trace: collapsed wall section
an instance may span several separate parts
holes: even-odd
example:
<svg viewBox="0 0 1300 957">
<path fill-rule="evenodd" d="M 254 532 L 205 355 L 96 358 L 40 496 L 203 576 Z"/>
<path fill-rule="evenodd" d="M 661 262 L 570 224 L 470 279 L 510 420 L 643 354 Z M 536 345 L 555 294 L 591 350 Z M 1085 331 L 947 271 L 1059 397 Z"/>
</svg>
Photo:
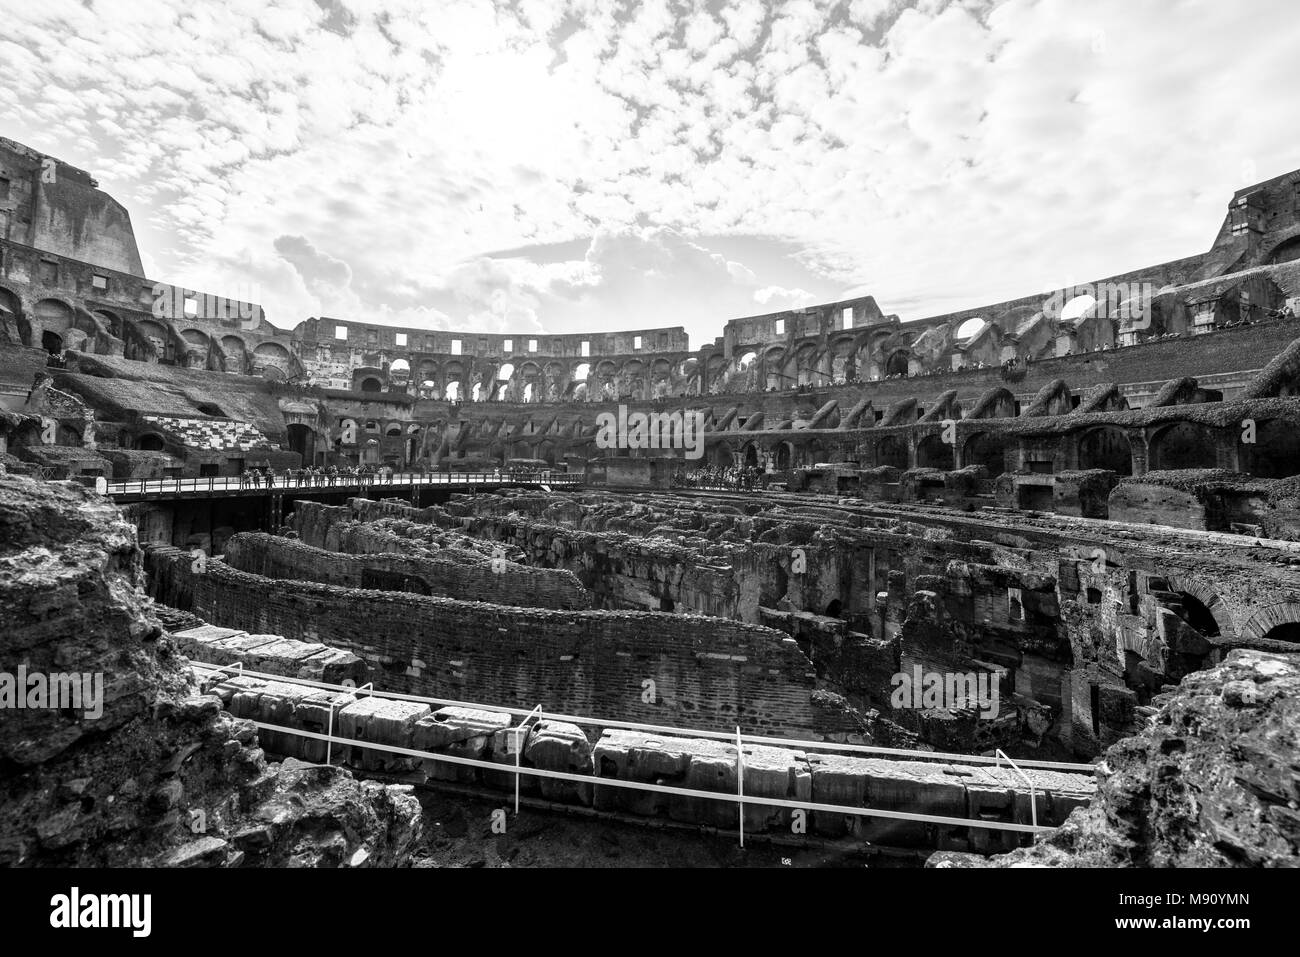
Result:
<svg viewBox="0 0 1300 957">
<path fill-rule="evenodd" d="M 601 608 L 675 611 L 759 623 L 759 595 L 752 569 L 742 555 L 701 556 L 698 548 L 677 543 L 666 537 L 588 531 L 510 516 L 453 516 L 437 506 L 419 509 L 388 502 L 353 501 L 345 507 L 302 501 L 297 503 L 289 525 L 303 541 L 318 547 L 354 553 L 394 549 L 403 539 L 437 543 L 457 532 L 487 543 L 500 543 L 521 555 L 532 572 L 568 573 L 591 594 L 594 605 Z"/>
<path fill-rule="evenodd" d="M 471 564 L 453 559 L 397 554 L 402 541 L 394 537 L 376 544 L 389 546 L 385 552 L 358 555 L 326 550 L 279 536 L 252 532 L 235 535 L 226 545 L 225 560 L 232 568 L 275 579 L 310 581 L 352 588 L 407 592 L 470 601 L 560 609 L 590 609 L 593 599 L 572 573 L 563 570 L 537 569 L 500 559 Z"/>
</svg>

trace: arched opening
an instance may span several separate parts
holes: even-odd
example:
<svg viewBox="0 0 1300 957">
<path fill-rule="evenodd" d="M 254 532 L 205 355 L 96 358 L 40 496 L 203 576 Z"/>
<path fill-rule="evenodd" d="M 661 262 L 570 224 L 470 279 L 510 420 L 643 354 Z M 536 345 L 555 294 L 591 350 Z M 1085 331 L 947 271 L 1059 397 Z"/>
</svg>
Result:
<svg viewBox="0 0 1300 957">
<path fill-rule="evenodd" d="M 941 435 L 930 435 L 923 438 L 917 445 L 917 467 L 944 470 L 951 470 L 954 466 L 953 446 L 943 440 Z"/>
<path fill-rule="evenodd" d="M 483 395 L 484 389 L 483 385 L 480 383 L 475 383 L 472 388 L 471 393 L 471 401 L 476 402 L 481 401 Z"/>
<path fill-rule="evenodd" d="M 1107 426 L 1086 432 L 1079 440 L 1078 453 L 1079 470 L 1099 469 L 1108 470 L 1120 475 L 1128 476 L 1132 474 L 1132 451 L 1128 437 L 1123 430 L 1112 426 Z"/>
<path fill-rule="evenodd" d="M 1300 643 L 1300 622 L 1288 622 L 1275 626 L 1262 636 L 1266 640 L 1281 641 L 1291 643 Z"/>
<path fill-rule="evenodd" d="M 221 337 L 220 344 L 226 360 L 226 372 L 242 372 L 244 368 L 246 347 L 244 341 L 239 337 L 231 335 Z"/>
<path fill-rule="evenodd" d="M 267 342 L 259 345 L 254 349 L 253 358 L 255 369 L 265 378 L 279 379 L 290 370 L 291 356 L 286 348 L 277 343 Z"/>
<path fill-rule="evenodd" d="M 1217 637 L 1221 633 L 1219 624 L 1209 609 L 1201 600 L 1186 592 L 1179 592 L 1178 601 L 1182 608 L 1181 616 L 1185 622 L 1205 637 Z"/>
<path fill-rule="evenodd" d="M 171 347 L 169 334 L 164 326 L 151 320 L 145 319 L 135 324 L 138 332 L 153 348 L 155 354 L 151 357 L 159 362 L 168 362 L 171 358 Z M 145 355 L 142 350 L 141 357 Z"/>
<path fill-rule="evenodd" d="M 1285 478 L 1300 474 L 1300 430 L 1288 423 L 1271 420 L 1257 425 L 1254 445 L 1247 444 L 1243 447 L 1249 451 L 1249 473 L 1261 478 Z"/>
<path fill-rule="evenodd" d="M 746 467 L 756 468 L 758 464 L 757 448 L 751 443 L 746 445 L 743 451 L 743 460 Z"/>
<path fill-rule="evenodd" d="M 889 466 L 902 470 L 907 470 L 909 466 L 908 451 L 905 443 L 900 437 L 891 435 L 884 437 L 878 442 L 876 452 L 876 466 L 881 467 Z"/>
<path fill-rule="evenodd" d="M 986 320 L 979 317 L 975 317 L 966 320 L 958 327 L 955 334 L 955 338 L 960 341 L 969 340 L 981 332 L 986 324 Z"/>
<path fill-rule="evenodd" d="M 308 425 L 298 423 L 291 423 L 287 428 L 289 447 L 291 451 L 300 454 L 302 465 L 310 465 L 314 462 L 316 434 Z"/>
<path fill-rule="evenodd" d="M 1213 435 L 1203 427 L 1189 422 L 1180 422 L 1161 431 L 1150 441 L 1149 466 L 1151 470 L 1180 470 L 1213 468 L 1216 464 L 1216 443 Z"/>
<path fill-rule="evenodd" d="M 30 345 L 30 324 L 23 320 L 21 302 L 15 294 L 6 289 L 0 288 L 0 330 L 9 330 L 9 335 L 15 338 L 24 345 Z"/>
<path fill-rule="evenodd" d="M 774 467 L 778 470 L 787 470 L 791 468 L 792 452 L 792 448 L 789 442 L 781 442 L 776 445 L 774 451 Z"/>
<path fill-rule="evenodd" d="M 839 618 L 842 612 L 842 602 L 837 598 L 831 601 L 827 606 L 824 613 L 825 617 Z"/>
<path fill-rule="evenodd" d="M 1059 319 L 1063 321 L 1074 320 L 1091 314 L 1097 304 L 1096 298 L 1091 295 L 1085 294 L 1073 298 L 1066 302 L 1061 309 Z"/>
<path fill-rule="evenodd" d="M 1300 259 L 1300 236 L 1296 236 L 1278 245 L 1269 256 L 1269 263 L 1274 265 L 1289 262 Z"/>
<path fill-rule="evenodd" d="M 886 376 L 907 376 L 909 368 L 909 362 L 906 353 L 902 352 L 896 352 L 890 356 L 886 364 L 885 370 Z"/>
<path fill-rule="evenodd" d="M 140 436 L 136 439 L 135 446 L 136 450 L 160 452 L 164 450 L 165 444 L 162 437 L 154 433 L 149 433 Z"/>
<path fill-rule="evenodd" d="M 991 476 L 995 477 L 1002 474 L 1006 469 L 1005 462 L 1006 442 L 1004 438 L 988 433 L 980 433 L 970 437 L 964 446 L 962 459 L 965 466 L 983 466 Z"/>
<path fill-rule="evenodd" d="M 394 383 L 404 386 L 410 379 L 411 371 L 409 362 L 405 359 L 400 358 L 392 362 L 389 368 L 389 374 L 390 378 Z"/>
<path fill-rule="evenodd" d="M 514 364 L 507 362 L 501 366 L 497 372 L 496 377 L 497 381 L 505 382 L 511 379 L 514 374 L 515 368 Z"/>
<path fill-rule="evenodd" d="M 56 356 L 62 353 L 63 349 L 63 338 L 54 332 L 48 331 L 42 332 L 42 347 L 51 355 Z"/>
<path fill-rule="evenodd" d="M 62 301 L 54 299 L 45 299 L 36 303 L 35 314 L 43 329 L 59 333 L 64 332 L 75 324 L 72 308 Z"/>
<path fill-rule="evenodd" d="M 363 379 L 360 385 L 360 391 L 370 393 L 376 393 L 382 391 L 382 382 L 379 378 L 371 376 Z"/>
<path fill-rule="evenodd" d="M 459 381 L 454 381 L 447 384 L 444 391 L 444 399 L 448 401 L 459 401 L 460 395 L 460 385 Z"/>
<path fill-rule="evenodd" d="M 187 363 L 193 367 L 200 368 L 204 366 L 210 349 L 210 341 L 207 335 L 198 330 L 190 329 L 182 332 L 181 336 L 187 351 Z"/>
</svg>

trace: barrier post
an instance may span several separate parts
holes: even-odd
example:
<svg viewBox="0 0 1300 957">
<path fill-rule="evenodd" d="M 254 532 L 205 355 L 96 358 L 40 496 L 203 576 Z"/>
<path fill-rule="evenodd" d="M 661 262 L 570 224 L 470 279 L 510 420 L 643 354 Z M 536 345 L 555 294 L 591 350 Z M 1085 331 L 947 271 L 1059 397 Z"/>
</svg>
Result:
<svg viewBox="0 0 1300 957">
<path fill-rule="evenodd" d="M 511 741 L 515 755 L 516 772 L 515 777 L 515 814 L 518 815 L 520 807 L 520 783 L 522 754 L 528 722 L 532 720 L 535 715 L 540 719 L 542 713 L 540 703 L 523 719 L 517 727 L 510 729 Z"/>
<path fill-rule="evenodd" d="M 332 728 L 335 709 L 339 706 L 339 700 L 331 701 L 330 711 L 327 729 L 327 750 L 326 765 L 332 764 Z M 355 689 L 356 693 L 368 688 L 373 691 L 373 682 L 369 682 Z"/>
<path fill-rule="evenodd" d="M 995 767 L 999 769 L 1004 758 L 1010 766 L 1025 782 L 1029 786 L 1031 803 L 1031 823 L 1037 829 L 1036 798 L 1036 788 L 1032 780 L 1022 769 L 999 748 L 994 752 L 997 759 Z M 1037 830 L 1031 835 L 1031 841 L 1036 843 L 1037 837 Z"/>
<path fill-rule="evenodd" d="M 743 850 L 744 844 L 744 813 L 745 807 L 743 797 L 743 746 L 741 730 L 737 725 L 736 732 L 737 756 L 737 788 L 739 823 L 739 845 Z"/>
</svg>

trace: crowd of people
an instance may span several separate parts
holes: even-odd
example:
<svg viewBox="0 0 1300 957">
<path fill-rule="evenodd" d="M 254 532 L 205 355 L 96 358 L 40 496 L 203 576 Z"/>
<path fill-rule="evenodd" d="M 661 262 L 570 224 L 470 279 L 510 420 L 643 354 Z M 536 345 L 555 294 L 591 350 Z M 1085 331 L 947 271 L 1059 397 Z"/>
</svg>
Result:
<svg viewBox="0 0 1300 957">
<path fill-rule="evenodd" d="M 392 466 L 374 466 L 368 465 L 339 467 L 331 465 L 326 467 L 291 468 L 278 472 L 272 467 L 245 469 L 241 475 L 241 488 L 306 487 L 331 487 L 340 484 L 354 484 L 365 486 L 380 484 L 392 484 L 395 471 Z"/>
<path fill-rule="evenodd" d="M 672 486 L 678 488 L 701 488 L 746 491 L 764 487 L 766 483 L 766 473 L 753 466 L 732 466 L 721 468 L 714 466 L 706 466 L 692 471 L 679 470 L 673 477 Z"/>
</svg>

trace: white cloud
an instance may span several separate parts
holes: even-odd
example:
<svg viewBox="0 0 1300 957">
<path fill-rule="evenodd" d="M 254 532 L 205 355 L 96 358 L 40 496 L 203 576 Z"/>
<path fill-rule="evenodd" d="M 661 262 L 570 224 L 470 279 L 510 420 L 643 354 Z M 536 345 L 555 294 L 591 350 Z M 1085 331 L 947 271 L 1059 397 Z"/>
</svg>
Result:
<svg viewBox="0 0 1300 957">
<path fill-rule="evenodd" d="M 777 286 L 767 286 L 754 292 L 753 297 L 754 301 L 775 311 L 784 308 L 795 308 L 816 303 L 816 295 L 804 289 L 788 289 Z"/>
<path fill-rule="evenodd" d="M 699 0 L 621 6 L 592 0 L 498 6 L 484 0 L 395 0 L 380 7 L 337 0 L 237 0 L 217 6 L 150 0 L 112 6 L 54 0 L 11 10 L 0 46 L 0 132 L 93 171 L 132 212 L 146 261 L 158 277 L 217 292 L 251 281 L 264 290 L 269 315 L 282 326 L 321 313 L 378 321 L 571 331 L 687 324 L 697 345 L 748 309 L 836 299 L 853 286 L 906 319 L 1059 286 L 1205 250 L 1234 188 L 1297 167 L 1292 88 L 1300 26 L 1286 0 L 1181 0 L 1178 11 L 1120 0 L 969 0 L 904 6 L 897 0 L 742 0 L 715 8 Z M 493 257 L 490 251 L 588 241 L 588 254 L 557 263 Z M 770 249 L 797 247 L 797 256 L 758 255 L 763 239 L 738 258 L 717 253 L 718 237 L 767 237 Z"/>
</svg>

